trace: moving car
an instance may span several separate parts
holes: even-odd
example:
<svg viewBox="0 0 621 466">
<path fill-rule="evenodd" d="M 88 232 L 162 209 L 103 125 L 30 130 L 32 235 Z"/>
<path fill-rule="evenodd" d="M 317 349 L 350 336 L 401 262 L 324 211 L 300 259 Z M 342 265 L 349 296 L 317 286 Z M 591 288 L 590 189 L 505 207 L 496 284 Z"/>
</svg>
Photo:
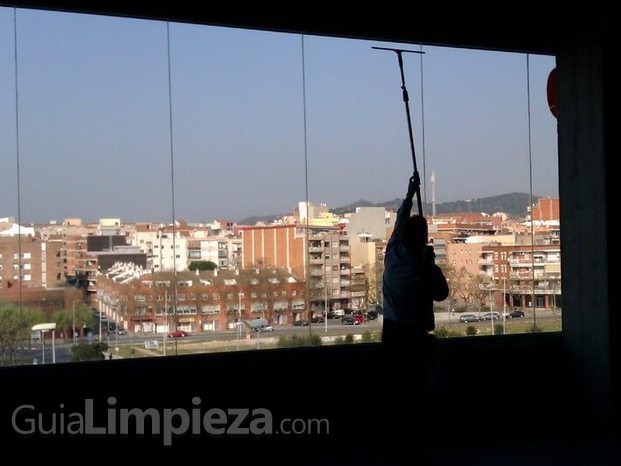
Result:
<svg viewBox="0 0 621 466">
<path fill-rule="evenodd" d="M 510 311 L 509 316 L 511 318 L 523 318 L 525 314 L 523 311 L 519 310 L 515 310 L 511 312 Z"/>
<path fill-rule="evenodd" d="M 188 333 L 184 331 L 178 330 L 177 331 L 169 332 L 167 336 L 169 338 L 178 338 L 187 337 L 188 335 Z"/>
<path fill-rule="evenodd" d="M 254 329 L 257 332 L 273 332 L 274 330 L 275 329 L 271 326 L 266 326 L 262 327 L 258 327 Z"/>
<path fill-rule="evenodd" d="M 302 320 L 297 320 L 293 322 L 293 326 L 308 326 L 309 324 L 308 320 L 306 320 L 300 319 Z"/>
<path fill-rule="evenodd" d="M 489 320 L 499 320 L 500 318 L 500 314 L 497 312 L 489 312 L 487 313 L 482 315 L 480 319 L 480 320 L 484 321 Z"/>
<path fill-rule="evenodd" d="M 464 314 L 459 317 L 460 322 L 468 323 L 469 322 L 475 322 L 479 321 L 479 319 L 476 315 L 472 314 Z"/>
</svg>

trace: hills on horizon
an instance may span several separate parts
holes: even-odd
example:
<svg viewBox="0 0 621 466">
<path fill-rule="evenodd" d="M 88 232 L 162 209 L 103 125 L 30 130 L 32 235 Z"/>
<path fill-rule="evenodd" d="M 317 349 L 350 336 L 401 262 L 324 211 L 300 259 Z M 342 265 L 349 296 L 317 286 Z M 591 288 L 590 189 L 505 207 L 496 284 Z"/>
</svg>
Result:
<svg viewBox="0 0 621 466">
<path fill-rule="evenodd" d="M 490 214 L 498 212 L 504 212 L 510 216 L 519 217 L 525 217 L 528 211 L 529 201 L 529 195 L 526 193 L 518 193 L 516 192 L 487 197 L 436 203 L 436 214 L 466 212 L 484 212 Z M 397 198 L 392 200 L 376 203 L 361 199 L 347 205 L 330 209 L 331 212 L 340 215 L 355 211 L 356 207 L 382 207 L 393 210 L 397 210 L 403 199 Z M 260 221 L 270 222 L 291 213 L 272 214 L 271 215 L 253 216 L 242 219 L 238 223 L 244 225 L 253 225 Z M 429 214 L 432 210 L 432 206 L 429 202 L 424 205 L 425 212 Z M 537 202 L 540 196 L 533 196 L 533 203 Z"/>
</svg>

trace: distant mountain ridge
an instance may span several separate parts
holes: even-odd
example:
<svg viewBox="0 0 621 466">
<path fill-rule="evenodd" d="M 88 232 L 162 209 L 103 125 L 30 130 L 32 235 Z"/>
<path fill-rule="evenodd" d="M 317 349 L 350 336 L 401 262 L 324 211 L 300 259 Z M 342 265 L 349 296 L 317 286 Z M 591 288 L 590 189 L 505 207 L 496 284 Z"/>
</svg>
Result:
<svg viewBox="0 0 621 466">
<path fill-rule="evenodd" d="M 507 193 L 494 196 L 446 202 L 436 204 L 436 214 L 450 213 L 471 212 L 484 212 L 490 214 L 498 212 L 504 212 L 510 216 L 519 217 L 525 217 L 528 211 L 529 201 L 529 195 L 526 193 Z M 384 207 L 388 209 L 395 210 L 401 205 L 402 199 L 397 198 L 392 200 L 376 203 L 361 199 L 347 205 L 331 209 L 332 212 L 339 215 L 355 211 L 356 207 Z M 273 214 L 275 215 L 253 216 L 239 220 L 239 224 L 253 225 L 260 221 L 269 222 L 288 214 Z M 424 209 L 427 215 L 431 214 L 432 208 L 431 203 L 427 203 Z M 533 203 L 537 202 L 540 196 L 533 196 Z"/>
</svg>

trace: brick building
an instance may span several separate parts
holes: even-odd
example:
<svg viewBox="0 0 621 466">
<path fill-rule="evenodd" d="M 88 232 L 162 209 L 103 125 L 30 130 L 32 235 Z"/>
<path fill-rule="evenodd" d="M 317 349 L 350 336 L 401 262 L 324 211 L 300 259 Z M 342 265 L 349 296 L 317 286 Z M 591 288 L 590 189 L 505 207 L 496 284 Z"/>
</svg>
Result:
<svg viewBox="0 0 621 466">
<path fill-rule="evenodd" d="M 545 198 L 540 198 L 537 203 L 531 208 L 531 217 L 533 221 L 545 222 L 550 221 L 560 221 L 560 202 L 559 198 L 552 198 L 549 197 Z"/>
<path fill-rule="evenodd" d="M 51 288 L 63 286 L 65 282 L 62 253 L 63 244 L 62 240 L 43 240 L 34 236 L 25 236 L 0 236 L 0 290 L 4 290 L 20 282 L 20 264 L 21 266 L 21 280 L 23 288 Z M 20 259 L 20 248 L 21 250 L 21 262 Z"/>
<path fill-rule="evenodd" d="M 151 274 L 136 266 L 120 264 L 97 279 L 99 310 L 130 331 L 136 333 L 161 333 L 176 329 L 192 332 L 204 332 L 234 329 L 240 319 L 266 318 L 271 324 L 286 324 L 305 318 L 304 282 L 284 269 L 237 270 L 190 272 L 180 272 L 175 275 L 171 272 Z"/>
</svg>

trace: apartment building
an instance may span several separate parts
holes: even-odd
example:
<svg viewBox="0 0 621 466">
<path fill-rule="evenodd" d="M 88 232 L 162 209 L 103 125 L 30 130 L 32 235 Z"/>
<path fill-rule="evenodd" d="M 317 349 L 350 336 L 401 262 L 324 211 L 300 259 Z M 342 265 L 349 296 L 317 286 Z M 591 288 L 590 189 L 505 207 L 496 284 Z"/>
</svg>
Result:
<svg viewBox="0 0 621 466">
<path fill-rule="evenodd" d="M 532 308 L 532 298 L 534 293 L 536 308 L 553 309 L 562 305 L 560 246 L 556 244 L 538 244 L 534 246 L 534 252 L 532 245 L 512 245 L 506 246 L 490 244 L 482 246 L 479 262 L 479 270 L 485 287 L 491 294 L 495 305 L 501 305 L 505 302 L 508 306 L 522 308 Z"/>
<path fill-rule="evenodd" d="M 221 269 L 233 269 L 241 267 L 241 238 L 218 236 L 217 237 L 193 238 L 188 239 L 187 243 L 188 253 L 188 263 L 195 261 L 210 261 L 214 263 Z"/>
<path fill-rule="evenodd" d="M 147 258 L 147 268 L 157 271 L 182 271 L 187 270 L 189 254 L 188 251 L 188 241 L 190 238 L 190 231 L 186 224 L 178 224 L 176 228 L 168 225 L 142 224 L 135 224 L 135 233 L 131 240 L 131 244 L 140 248 L 141 252 L 146 254 Z"/>
<path fill-rule="evenodd" d="M 236 329 L 237 322 L 258 318 L 266 318 L 270 324 L 279 325 L 287 324 L 302 318 L 305 311 L 304 284 L 299 278 L 283 269 L 240 270 L 181 272 L 148 273 L 143 269 L 134 265 L 118 264 L 98 280 L 99 310 L 133 333 L 162 333 L 176 329 L 191 332 L 204 332 Z"/>
<path fill-rule="evenodd" d="M 481 255 L 482 247 L 481 243 L 461 243 L 448 243 L 445 245 L 446 249 L 446 263 L 451 265 L 457 270 L 464 268 L 469 275 L 476 278 L 479 274 L 479 260 Z"/>
<path fill-rule="evenodd" d="M 290 269 L 295 275 L 304 277 L 306 273 L 305 266 L 305 230 L 296 224 L 283 225 L 257 226 L 251 227 L 240 227 L 240 231 L 242 243 L 242 258 L 241 269 L 272 267 Z"/>
<path fill-rule="evenodd" d="M 284 267 L 292 271 L 295 275 L 308 278 L 310 310 L 319 315 L 326 310 L 350 309 L 352 296 L 351 257 L 350 239 L 341 227 L 309 227 L 307 249 L 305 245 L 307 233 L 304 226 L 296 225 L 272 225 L 268 226 L 247 227 L 242 230 L 242 247 L 243 255 L 242 268 Z M 308 253 L 308 264 L 305 262 Z"/>
<path fill-rule="evenodd" d="M 54 288 L 63 286 L 65 282 L 62 254 L 63 240 L 43 240 L 34 236 L 0 236 L 0 290 L 7 289 L 17 284 L 21 281 L 22 287 L 35 288 Z"/>
<path fill-rule="evenodd" d="M 531 209 L 531 219 L 536 222 L 551 222 L 553 221 L 560 222 L 560 200 L 558 197 L 554 198 L 549 197 L 545 198 L 540 198 L 536 204 Z"/>
<path fill-rule="evenodd" d="M 308 240 L 308 282 L 310 297 L 310 307 L 313 314 L 320 315 L 325 311 L 352 309 L 352 286 L 360 284 L 352 282 L 352 272 L 349 239 L 340 228 L 328 228 L 318 229 L 312 228 L 309 233 Z M 359 303 L 360 290 L 355 287 L 358 294 L 356 298 L 356 308 L 363 308 L 367 303 Z M 358 269 L 364 273 L 362 267 Z"/>
</svg>

